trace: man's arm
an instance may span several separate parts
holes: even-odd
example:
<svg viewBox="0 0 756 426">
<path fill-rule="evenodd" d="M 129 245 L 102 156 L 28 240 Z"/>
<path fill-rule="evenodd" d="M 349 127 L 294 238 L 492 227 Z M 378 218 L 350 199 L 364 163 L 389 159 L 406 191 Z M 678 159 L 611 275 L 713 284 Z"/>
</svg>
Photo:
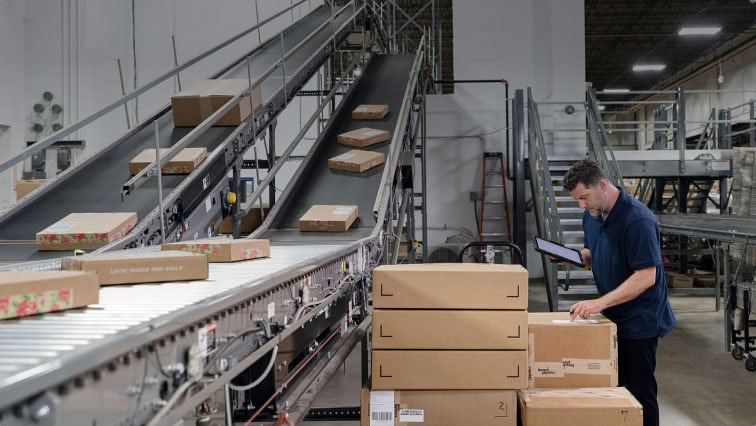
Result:
<svg viewBox="0 0 756 426">
<path fill-rule="evenodd" d="M 636 298 L 656 282 L 656 270 L 657 266 L 652 266 L 640 270 L 636 270 L 630 277 L 614 290 L 597 299 L 582 301 L 575 304 L 570 308 L 570 315 L 572 320 L 579 316 L 586 319 L 592 314 L 599 313 L 608 308 L 614 306 L 630 301 Z"/>
</svg>

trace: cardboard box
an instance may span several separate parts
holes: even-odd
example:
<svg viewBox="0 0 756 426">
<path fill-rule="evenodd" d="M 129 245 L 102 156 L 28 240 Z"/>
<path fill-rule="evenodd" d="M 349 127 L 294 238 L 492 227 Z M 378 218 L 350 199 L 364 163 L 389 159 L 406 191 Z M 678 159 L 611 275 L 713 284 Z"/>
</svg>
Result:
<svg viewBox="0 0 756 426">
<path fill-rule="evenodd" d="M 341 170 L 360 173 L 373 168 L 385 162 L 385 158 L 384 153 L 360 150 L 351 150 L 345 153 L 329 159 L 328 162 L 328 166 L 330 169 Z"/>
<path fill-rule="evenodd" d="M 39 251 L 82 250 L 96 249 L 118 240 L 126 235 L 137 223 L 137 213 L 128 212 L 126 213 L 72 213 L 36 234 L 37 247 Z"/>
<path fill-rule="evenodd" d="M 216 80 L 201 80 L 171 97 L 171 101 L 174 123 L 176 127 L 187 126 L 197 126 L 234 97 L 248 89 L 249 83 L 247 79 L 220 79 Z M 252 112 L 248 96 L 245 96 L 235 107 L 217 121 L 213 126 L 236 126 L 246 120 Z M 253 90 L 252 97 L 255 111 L 262 105 L 262 98 L 260 85 Z"/>
<path fill-rule="evenodd" d="M 362 388 L 361 403 L 361 426 L 370 426 L 372 421 L 388 419 L 387 423 L 399 426 L 417 424 L 423 426 L 515 426 L 517 422 L 517 392 L 513 390 L 401 390 L 373 391 Z"/>
<path fill-rule="evenodd" d="M 519 391 L 520 408 L 523 426 L 585 426 L 590 425 L 613 426 L 643 426 L 642 406 L 625 388 L 611 387 L 609 388 L 558 389 L 531 389 Z"/>
<path fill-rule="evenodd" d="M 313 205 L 299 220 L 299 231 L 306 231 L 339 232 L 346 232 L 357 218 L 358 212 L 358 207 L 353 205 Z"/>
<path fill-rule="evenodd" d="M 445 389 L 449 390 L 478 389 L 523 389 L 527 387 L 527 351 L 503 351 L 487 350 L 483 351 L 455 350 L 432 351 L 428 350 L 373 350 L 372 355 L 372 389 L 381 390 L 411 389 L 416 390 L 428 389 L 433 390 Z"/>
<path fill-rule="evenodd" d="M 208 265 L 207 256 L 199 254 L 176 251 L 168 252 L 126 252 L 95 254 L 65 257 L 61 261 L 61 270 L 74 270 L 97 273 L 100 285 L 127 284 L 174 281 L 204 280 L 208 278 Z"/>
<path fill-rule="evenodd" d="M 160 250 L 167 251 L 172 251 L 179 250 L 202 254 L 206 255 L 209 262 L 213 263 L 238 261 L 269 257 L 270 255 L 270 245 L 269 240 L 257 239 L 206 239 L 172 243 L 162 245 Z"/>
<path fill-rule="evenodd" d="M 356 31 L 352 32 L 347 35 L 346 42 L 347 45 L 353 45 L 351 46 L 357 45 L 361 46 L 365 43 L 369 43 L 370 39 L 370 31 L 364 31 L 364 37 L 363 35 L 363 31 L 357 27 Z"/>
<path fill-rule="evenodd" d="M 162 174 L 189 174 L 199 166 L 208 156 L 207 148 L 186 148 L 182 150 L 162 167 Z M 129 170 L 132 175 L 135 175 L 155 161 L 155 149 L 145 149 L 129 162 Z M 161 155 L 169 150 L 161 148 Z"/>
<path fill-rule="evenodd" d="M 373 316 L 372 348 L 377 349 L 431 349 L 526 350 L 528 342 L 527 337 L 527 311 L 423 310 L 394 310 L 374 309 Z"/>
<path fill-rule="evenodd" d="M 261 225 L 263 221 L 258 203 L 255 203 L 255 207 L 250 210 L 247 215 L 242 218 L 241 223 L 241 234 L 247 234 L 251 233 Z M 233 225 L 231 216 L 227 216 L 220 224 L 219 231 L 222 234 L 233 234 Z M 268 204 L 263 204 L 263 208 L 266 219 L 270 210 Z"/>
<path fill-rule="evenodd" d="M 694 276 L 673 272 L 667 272 L 667 283 L 669 288 L 692 288 L 694 284 Z"/>
<path fill-rule="evenodd" d="M 492 265 L 465 263 L 454 264 L 421 264 L 383 265 L 373 270 L 373 304 L 376 309 L 392 308 L 407 309 L 465 309 L 520 310 L 527 309 L 528 283 L 528 271 L 519 265 Z"/>
<path fill-rule="evenodd" d="M 600 315 L 594 315 L 588 320 L 578 320 L 570 323 L 569 313 L 528 313 L 528 355 L 529 361 L 528 388 L 561 388 L 610 387 L 618 385 L 617 327 L 613 322 Z"/>
<path fill-rule="evenodd" d="M 16 183 L 16 199 L 17 201 L 21 199 L 41 186 L 47 183 L 49 181 L 46 179 L 34 179 L 30 180 L 18 180 Z"/>
<path fill-rule="evenodd" d="M 339 143 L 346 145 L 358 147 L 366 147 L 390 140 L 390 135 L 388 131 L 380 130 L 369 128 L 361 128 L 356 130 L 351 131 L 338 135 L 337 139 Z"/>
<path fill-rule="evenodd" d="M 702 274 L 698 275 L 694 275 L 694 287 L 701 288 L 714 288 L 716 283 L 716 276 L 713 274 Z M 720 276 L 720 284 L 722 285 L 724 282 L 724 276 Z"/>
<path fill-rule="evenodd" d="M 363 104 L 365 105 L 360 105 L 355 108 L 352 113 L 352 119 L 357 120 L 379 120 L 384 118 L 388 114 L 389 110 L 388 105 L 373 105 Z"/>
<path fill-rule="evenodd" d="M 5 271 L 0 273 L 0 319 L 6 319 L 76 308 L 98 303 L 99 299 L 99 285 L 97 275 L 91 273 L 68 271 Z"/>
</svg>

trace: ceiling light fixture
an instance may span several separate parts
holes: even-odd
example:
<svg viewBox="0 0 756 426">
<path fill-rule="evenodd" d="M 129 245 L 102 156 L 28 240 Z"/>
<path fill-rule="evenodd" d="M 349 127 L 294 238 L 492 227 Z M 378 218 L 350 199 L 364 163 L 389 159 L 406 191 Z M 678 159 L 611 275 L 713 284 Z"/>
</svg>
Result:
<svg viewBox="0 0 756 426">
<path fill-rule="evenodd" d="M 630 90 L 626 88 L 610 88 L 608 89 L 604 89 L 603 92 L 606 93 L 628 93 Z"/>
<path fill-rule="evenodd" d="M 723 84 L 724 82 L 724 76 L 722 70 L 722 65 L 720 61 L 719 66 L 719 74 L 717 78 L 717 81 L 719 85 Z"/>
<path fill-rule="evenodd" d="M 645 65 L 634 65 L 632 69 L 636 72 L 653 71 L 661 71 L 665 69 L 667 65 L 661 64 L 647 64 Z"/>
<path fill-rule="evenodd" d="M 684 27 L 679 30 L 678 34 L 681 36 L 694 35 L 713 35 L 719 33 L 723 27 Z"/>
</svg>

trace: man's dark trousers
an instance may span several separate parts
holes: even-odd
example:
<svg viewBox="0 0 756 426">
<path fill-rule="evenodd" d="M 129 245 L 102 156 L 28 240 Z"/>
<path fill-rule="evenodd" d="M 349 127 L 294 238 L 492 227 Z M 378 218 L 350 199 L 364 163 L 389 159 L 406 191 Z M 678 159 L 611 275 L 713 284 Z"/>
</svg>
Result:
<svg viewBox="0 0 756 426">
<path fill-rule="evenodd" d="M 643 412 L 644 426 L 659 426 L 659 412 L 657 398 L 657 385 L 654 375 L 656 364 L 656 353 L 658 338 L 649 338 L 645 339 L 618 339 L 618 359 L 619 385 L 626 387 L 643 406 Z"/>
</svg>

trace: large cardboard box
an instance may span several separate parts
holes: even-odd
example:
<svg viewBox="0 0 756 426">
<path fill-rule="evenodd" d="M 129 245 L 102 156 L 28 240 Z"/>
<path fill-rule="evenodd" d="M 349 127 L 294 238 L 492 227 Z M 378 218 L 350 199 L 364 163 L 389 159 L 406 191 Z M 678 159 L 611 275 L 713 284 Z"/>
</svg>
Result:
<svg viewBox="0 0 756 426">
<path fill-rule="evenodd" d="M 71 271 L 5 271 L 0 273 L 0 319 L 6 319 L 57 311 L 85 306 L 98 303 L 99 299 L 99 286 L 97 274 Z"/>
<path fill-rule="evenodd" d="M 610 387 L 618 385 L 617 327 L 614 323 L 600 315 L 594 315 L 588 320 L 578 320 L 570 322 L 569 313 L 528 313 L 528 326 L 529 388 L 561 388 Z"/>
<path fill-rule="evenodd" d="M 49 181 L 46 179 L 34 179 L 30 180 L 18 180 L 16 183 L 16 199 L 17 201 L 21 199 L 41 186 L 47 183 Z"/>
<path fill-rule="evenodd" d="M 523 389 L 527 387 L 527 351 L 507 351 L 487 350 L 483 351 L 461 350 L 373 350 L 372 355 L 372 389 L 381 390 L 411 389 L 415 390 L 428 389 L 432 390 L 445 389 L 454 390 L 473 389 Z"/>
<path fill-rule="evenodd" d="M 358 207 L 354 205 L 313 205 L 299 220 L 299 230 L 309 232 L 309 231 L 334 232 L 346 232 L 357 218 L 358 214 Z"/>
<path fill-rule="evenodd" d="M 127 212 L 129 213 L 72 213 L 36 234 L 37 249 L 41 251 L 82 250 L 96 249 L 124 237 L 137 223 L 137 213 Z"/>
<path fill-rule="evenodd" d="M 258 203 L 256 203 L 254 207 L 248 212 L 248 214 L 241 219 L 240 229 L 242 234 L 248 234 L 254 231 L 262 224 L 263 220 Z M 233 234 L 233 224 L 231 216 L 227 216 L 220 224 L 219 231 L 222 234 Z M 264 203 L 263 207 L 264 214 L 267 219 L 270 209 L 268 204 Z"/>
<path fill-rule="evenodd" d="M 560 389 L 531 389 L 519 391 L 519 397 L 523 426 L 599 426 L 643 426 L 642 406 L 625 388 L 619 387 L 604 388 Z"/>
<path fill-rule="evenodd" d="M 328 167 L 331 169 L 361 173 L 377 166 L 385 162 L 385 157 L 383 153 L 370 151 L 358 150 L 351 150 L 328 160 Z"/>
<path fill-rule="evenodd" d="M 373 316 L 372 345 L 374 349 L 435 349 L 526 350 L 528 342 L 527 337 L 527 311 L 439 310 L 394 310 L 374 309 Z"/>
<path fill-rule="evenodd" d="M 683 274 L 675 272 L 667 272 L 667 283 L 669 288 L 692 288 L 694 284 L 694 277 L 690 275 Z"/>
<path fill-rule="evenodd" d="M 157 251 L 153 252 L 125 252 L 94 254 L 66 257 L 61 260 L 61 270 L 76 270 L 97 273 L 101 285 L 146 283 L 153 282 L 198 280 L 204 280 L 208 278 L 208 263 L 206 255 L 176 251 L 166 252 Z"/>
<path fill-rule="evenodd" d="M 383 420 L 388 425 L 402 426 L 416 424 L 424 426 L 515 426 L 517 422 L 517 392 L 513 390 L 401 390 L 373 391 L 363 388 L 361 398 L 361 426 L 371 426 L 371 420 L 374 422 Z"/>
<path fill-rule="evenodd" d="M 383 265 L 373 270 L 373 304 L 376 309 L 392 308 L 407 309 L 452 309 L 471 310 L 480 309 L 503 310 L 527 310 L 528 282 L 528 271 L 519 265 L 492 265 L 465 263 L 454 264 L 423 264 Z"/>
<path fill-rule="evenodd" d="M 207 148 L 187 148 L 183 149 L 178 153 L 162 167 L 162 174 L 189 174 L 199 166 L 208 156 Z M 129 162 L 129 170 L 132 175 L 135 175 L 155 161 L 155 149 L 145 149 Z M 160 148 L 161 154 L 167 152 L 168 148 Z"/>
<path fill-rule="evenodd" d="M 358 106 L 353 110 L 352 115 L 352 119 L 357 120 L 379 120 L 384 118 L 388 114 L 389 110 L 388 105 L 381 105 L 383 104 L 376 105 L 364 104 Z"/>
<path fill-rule="evenodd" d="M 338 135 L 337 139 L 339 143 L 346 145 L 358 147 L 366 147 L 390 140 L 390 135 L 388 131 L 380 130 L 369 128 L 361 128 L 356 130 L 351 131 Z"/>
<path fill-rule="evenodd" d="M 245 79 L 220 79 L 216 80 L 201 80 L 194 83 L 189 87 L 171 97 L 174 126 L 197 126 L 234 97 L 248 89 L 250 83 Z M 236 126 L 247 119 L 251 112 L 251 108 L 248 96 L 245 96 L 238 104 L 213 125 L 218 126 Z M 252 97 L 255 111 L 262 103 L 262 97 L 259 85 L 253 91 Z"/>
<path fill-rule="evenodd" d="M 209 262 L 214 263 L 231 262 L 270 257 L 270 245 L 269 240 L 257 239 L 243 239 L 214 239 L 198 240 L 165 244 L 161 245 L 161 250 L 166 251 L 179 250 L 202 254 L 206 255 Z"/>
</svg>

